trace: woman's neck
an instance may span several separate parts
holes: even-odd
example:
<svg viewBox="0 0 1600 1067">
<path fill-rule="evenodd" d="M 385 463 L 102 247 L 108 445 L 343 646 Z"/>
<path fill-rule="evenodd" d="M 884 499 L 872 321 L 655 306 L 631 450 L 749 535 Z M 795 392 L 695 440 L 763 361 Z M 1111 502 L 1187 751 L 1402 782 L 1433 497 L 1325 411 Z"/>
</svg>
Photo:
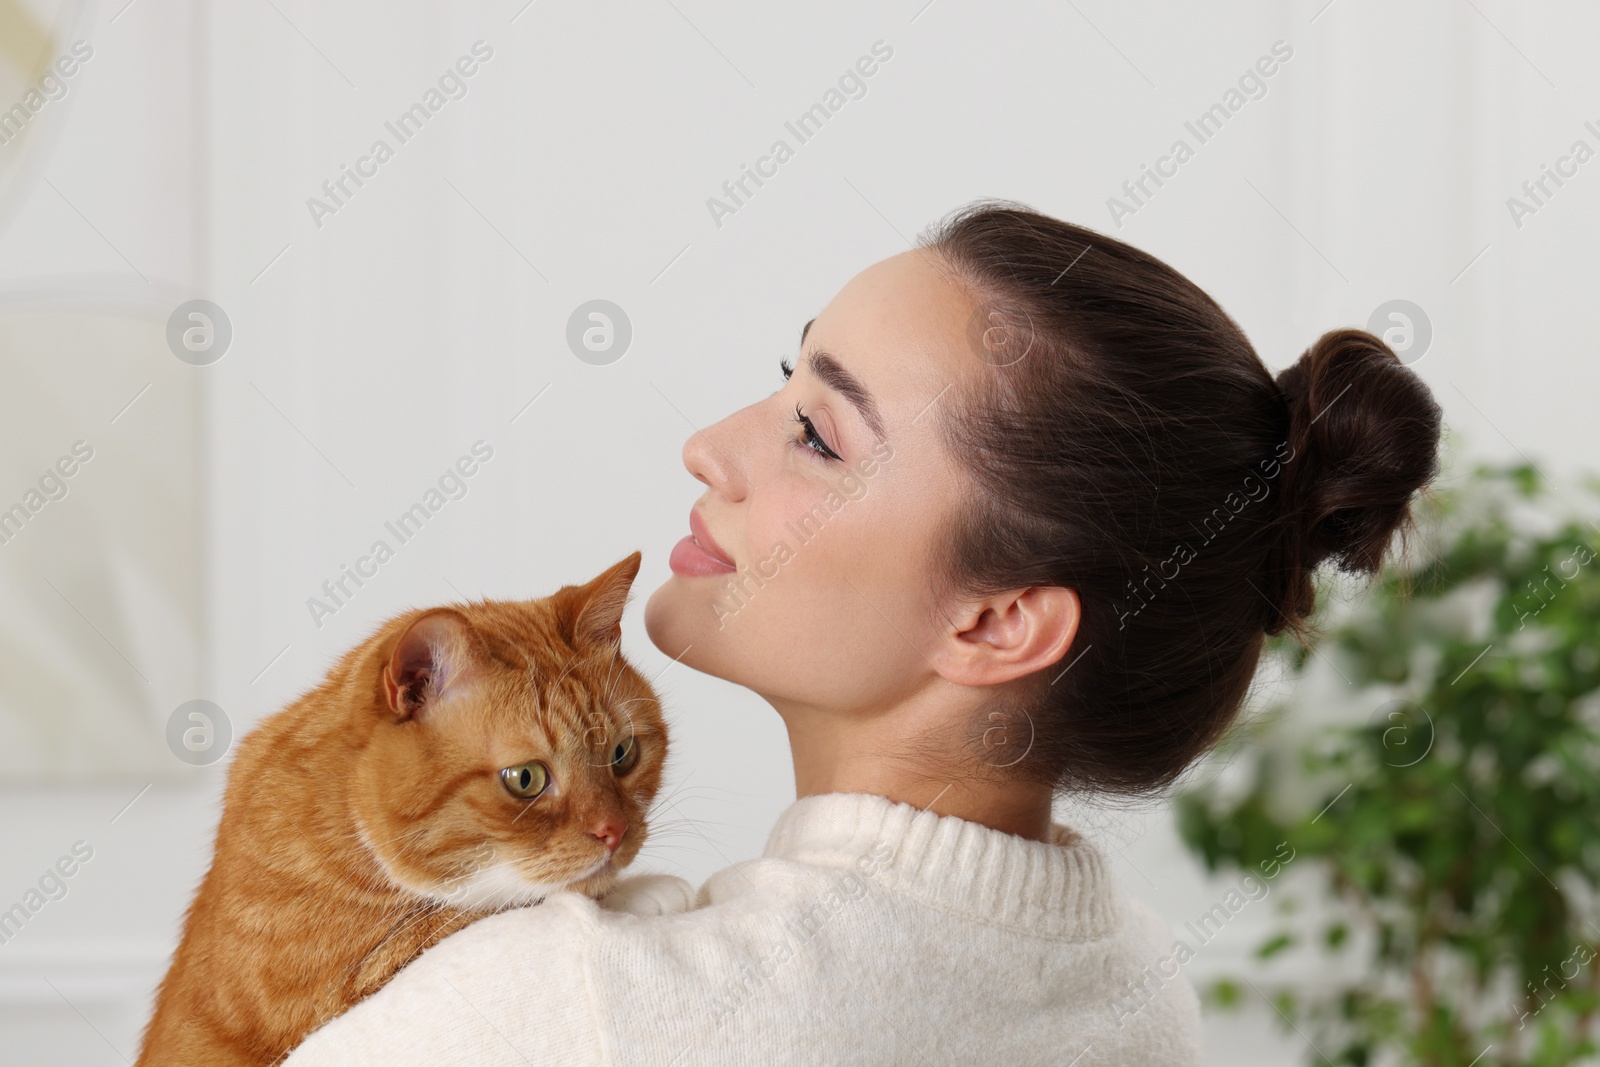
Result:
<svg viewBox="0 0 1600 1067">
<path fill-rule="evenodd" d="M 825 793 L 846 792 L 875 794 L 941 815 L 951 815 L 1031 840 L 1049 840 L 1053 793 L 1049 787 L 1007 776 L 1001 767 L 985 767 L 929 741 L 928 717 L 905 707 L 865 717 L 833 715 L 776 704 L 788 730 L 793 760 L 797 798 Z"/>
</svg>

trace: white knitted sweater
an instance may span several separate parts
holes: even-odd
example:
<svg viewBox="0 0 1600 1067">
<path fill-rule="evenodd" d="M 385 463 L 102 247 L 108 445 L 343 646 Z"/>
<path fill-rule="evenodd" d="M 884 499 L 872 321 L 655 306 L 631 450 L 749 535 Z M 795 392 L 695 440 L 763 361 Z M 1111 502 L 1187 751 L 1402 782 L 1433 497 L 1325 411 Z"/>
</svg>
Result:
<svg viewBox="0 0 1600 1067">
<path fill-rule="evenodd" d="M 802 798 L 781 814 L 762 856 L 717 872 L 696 893 L 682 879 L 650 874 L 627 879 L 601 904 L 569 892 L 479 921 L 427 951 L 378 992 L 310 1037 L 284 1067 L 508 1065 L 910 1065 L 979 1063 L 1095 1067 L 1191 1067 L 1201 1062 L 1198 1000 L 1182 972 L 1151 982 L 1152 966 L 1172 955 L 1173 937 L 1152 910 L 1118 894 L 1102 853 L 1059 823 L 1049 845 L 867 794 L 829 794 Z"/>
</svg>

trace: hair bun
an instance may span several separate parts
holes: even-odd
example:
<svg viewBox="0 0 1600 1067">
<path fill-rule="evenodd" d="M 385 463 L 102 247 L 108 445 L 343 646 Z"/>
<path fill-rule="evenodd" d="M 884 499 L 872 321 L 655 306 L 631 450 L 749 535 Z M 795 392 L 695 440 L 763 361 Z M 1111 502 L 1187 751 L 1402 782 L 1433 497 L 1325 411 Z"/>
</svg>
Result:
<svg viewBox="0 0 1600 1067">
<path fill-rule="evenodd" d="M 1379 570 L 1394 534 L 1409 522 L 1411 496 L 1437 476 L 1442 413 L 1426 384 L 1377 337 L 1358 328 L 1325 332 L 1297 361 L 1276 376 L 1288 408 L 1287 449 L 1280 477 L 1280 538 L 1269 565 L 1268 583 L 1277 585 L 1275 601 L 1281 612 L 1265 627 L 1270 634 L 1299 624 L 1316 606 L 1310 574 L 1321 562 L 1331 559 L 1344 571 L 1370 574 Z"/>
</svg>

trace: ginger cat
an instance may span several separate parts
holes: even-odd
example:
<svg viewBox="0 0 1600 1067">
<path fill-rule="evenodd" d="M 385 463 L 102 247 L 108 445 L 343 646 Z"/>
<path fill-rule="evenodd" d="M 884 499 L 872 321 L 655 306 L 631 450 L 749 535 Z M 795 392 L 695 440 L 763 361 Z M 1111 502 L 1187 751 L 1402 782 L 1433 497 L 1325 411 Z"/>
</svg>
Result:
<svg viewBox="0 0 1600 1067">
<path fill-rule="evenodd" d="M 654 689 L 620 654 L 620 618 L 641 558 L 636 552 L 593 580 L 536 601 L 488 601 L 409 612 L 384 624 L 364 644 L 344 655 L 321 685 L 264 721 L 243 740 L 231 766 L 212 864 L 186 916 L 182 939 L 160 988 L 138 1063 L 155 1067 L 226 1067 L 275 1064 L 315 1029 L 386 983 L 397 970 L 444 936 L 493 911 L 536 903 L 559 889 L 602 895 L 644 843 L 647 814 L 660 783 L 668 739 Z"/>
</svg>

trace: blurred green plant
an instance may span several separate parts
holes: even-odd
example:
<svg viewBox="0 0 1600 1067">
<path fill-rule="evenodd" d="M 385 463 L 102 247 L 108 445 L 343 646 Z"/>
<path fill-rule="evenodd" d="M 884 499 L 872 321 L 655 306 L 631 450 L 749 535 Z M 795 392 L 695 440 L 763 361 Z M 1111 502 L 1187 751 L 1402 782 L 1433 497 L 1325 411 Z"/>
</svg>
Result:
<svg viewBox="0 0 1600 1067">
<path fill-rule="evenodd" d="M 1335 585 L 1305 646 L 1288 635 L 1273 640 L 1267 654 L 1294 680 L 1320 659 L 1334 665 L 1373 710 L 1364 725 L 1330 724 L 1297 739 L 1288 727 L 1308 710 L 1304 689 L 1243 724 L 1219 753 L 1232 763 L 1176 800 L 1180 834 L 1211 870 L 1254 867 L 1286 839 L 1296 848 L 1300 895 L 1322 894 L 1324 909 L 1297 908 L 1257 951 L 1258 958 L 1306 953 L 1314 979 L 1262 994 L 1310 1041 L 1309 1063 L 1554 1067 L 1596 1057 L 1595 1018 L 1600 1009 L 1600 577 L 1598 528 L 1527 466 L 1479 467 L 1458 486 L 1418 502 L 1418 530 L 1427 549 L 1386 570 L 1366 594 L 1340 603 Z M 1225 1006 L 1240 1001 L 1242 984 L 1224 979 L 1207 990 L 1210 1001 Z M 1308 913 L 1326 917 L 1320 929 L 1306 930 Z M 1593 504 L 1600 484 L 1591 483 L 1584 503 Z"/>
</svg>

